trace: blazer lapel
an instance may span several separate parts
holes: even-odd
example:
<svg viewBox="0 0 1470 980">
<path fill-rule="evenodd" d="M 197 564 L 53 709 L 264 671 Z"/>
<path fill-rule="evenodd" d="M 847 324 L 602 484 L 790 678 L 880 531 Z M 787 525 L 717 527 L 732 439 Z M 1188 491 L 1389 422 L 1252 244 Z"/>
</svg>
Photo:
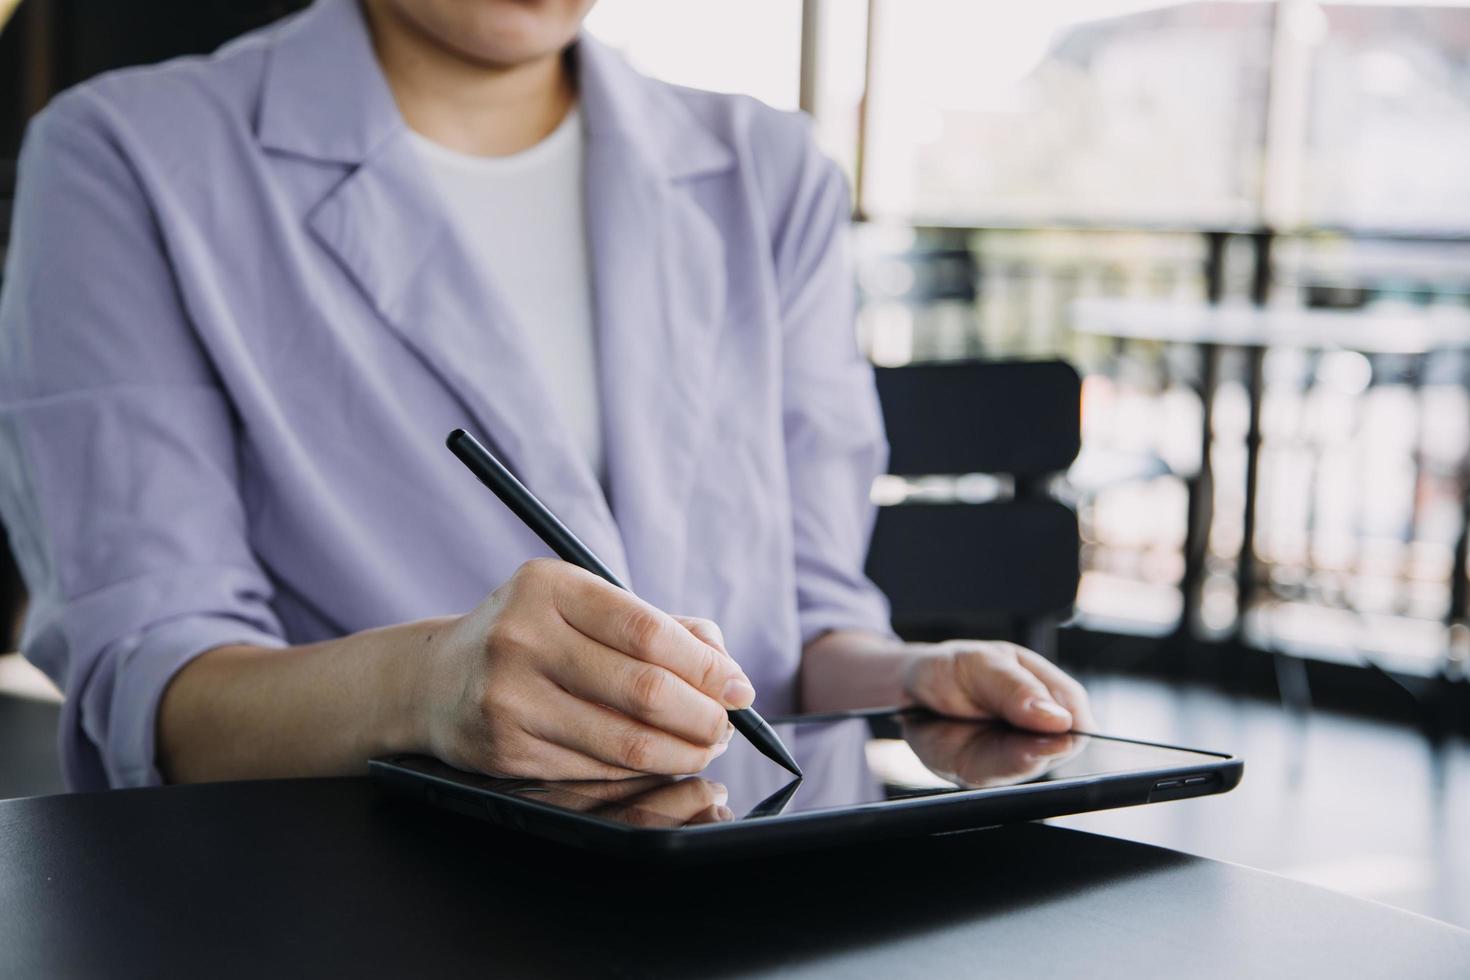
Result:
<svg viewBox="0 0 1470 980">
<path fill-rule="evenodd" d="M 706 395 L 726 307 L 724 257 L 720 233 L 697 199 L 699 181 L 732 168 L 734 153 L 670 89 L 636 75 L 619 57 L 584 35 L 575 47 L 587 137 L 586 200 L 610 503 L 570 438 L 507 310 L 482 269 L 475 269 L 404 132 L 405 126 L 371 48 L 370 36 L 356 0 L 320 0 L 279 28 L 271 41 L 257 126 L 261 144 L 272 151 L 342 165 L 348 174 L 308 214 L 311 232 L 348 272 L 382 319 L 462 403 L 471 429 L 496 448 L 523 481 L 644 598 L 669 610 L 680 608 L 689 506 L 698 457 L 713 407 Z"/>
<path fill-rule="evenodd" d="M 627 561 L 610 509 L 591 469 L 576 448 L 527 349 L 521 329 L 492 285 L 492 271 L 478 268 L 457 232 L 457 226 L 406 136 L 405 127 L 373 57 L 357 5 L 349 0 L 322 0 L 277 42 L 262 111 L 262 139 L 277 149 L 356 165 L 310 212 L 306 220 L 315 238 L 345 269 L 382 319 L 458 400 L 466 413 L 465 426 L 491 445 L 526 484 L 620 575 L 627 575 Z M 295 113 L 302 103 L 318 107 L 324 102 L 353 106 L 344 118 L 320 115 L 307 127 Z M 295 105 L 270 87 L 287 79 L 298 88 Z M 300 99 L 299 92 L 325 88 L 334 90 L 317 99 Z"/>
<path fill-rule="evenodd" d="M 626 548 L 632 587 L 646 600 L 674 612 L 680 608 L 689 505 L 698 459 L 713 407 L 707 393 L 725 311 L 724 249 L 718 230 L 693 196 L 698 179 L 731 167 L 731 152 L 668 94 L 634 74 L 602 47 L 583 37 L 578 46 L 580 77 L 589 137 L 587 164 L 587 221 L 599 339 L 599 361 L 611 505 Z"/>
<path fill-rule="evenodd" d="M 389 326 L 461 402 L 467 415 L 466 427 L 494 447 L 521 480 L 616 571 L 626 575 L 626 558 L 608 506 L 592 470 L 573 443 L 525 341 L 523 330 L 492 285 L 493 271 L 477 267 L 407 139 L 396 139 L 347 179 L 312 212 L 308 222 L 317 238 L 343 264 Z"/>
</svg>

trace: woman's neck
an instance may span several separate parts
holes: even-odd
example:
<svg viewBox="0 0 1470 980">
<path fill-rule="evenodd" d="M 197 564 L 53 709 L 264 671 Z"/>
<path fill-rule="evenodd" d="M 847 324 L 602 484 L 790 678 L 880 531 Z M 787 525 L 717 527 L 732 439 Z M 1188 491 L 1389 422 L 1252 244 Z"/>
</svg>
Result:
<svg viewBox="0 0 1470 980">
<path fill-rule="evenodd" d="M 575 86 L 562 51 L 530 62 L 509 66 L 484 64 L 447 49 L 392 10 L 390 5 L 367 0 L 363 4 L 371 30 L 375 51 L 401 113 L 411 128 L 431 140 L 462 153 L 484 156 L 503 156 L 519 152 L 537 144 L 557 127 L 575 102 Z"/>
</svg>

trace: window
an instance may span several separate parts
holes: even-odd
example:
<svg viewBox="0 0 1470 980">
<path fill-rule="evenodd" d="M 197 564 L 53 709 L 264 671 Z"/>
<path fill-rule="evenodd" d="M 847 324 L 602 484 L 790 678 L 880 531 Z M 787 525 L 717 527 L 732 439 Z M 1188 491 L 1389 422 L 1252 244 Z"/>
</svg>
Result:
<svg viewBox="0 0 1470 980">
<path fill-rule="evenodd" d="M 1026 4 L 975 3 L 968 0 L 877 0 L 865 202 L 871 214 L 915 219 L 921 223 L 1020 224 L 1066 221 L 1148 224 L 1250 224 L 1257 219 L 1273 4 L 1259 2 L 1156 3 L 1137 0 L 1063 0 Z"/>
<path fill-rule="evenodd" d="M 638 70 L 657 78 L 685 86 L 751 95 L 777 108 L 796 109 L 800 84 L 801 0 L 600 0 L 586 21 L 588 32 L 624 53 Z"/>
<path fill-rule="evenodd" d="M 1463 232 L 1470 227 L 1470 27 L 1470 6 L 1453 7 L 1348 5 L 1337 3 L 1302 7 L 1301 15 L 1290 19 L 1291 44 L 1307 55 L 1301 97 L 1305 120 L 1298 137 L 1301 143 L 1298 181 L 1277 222 L 1285 224 L 1419 232 Z"/>
</svg>

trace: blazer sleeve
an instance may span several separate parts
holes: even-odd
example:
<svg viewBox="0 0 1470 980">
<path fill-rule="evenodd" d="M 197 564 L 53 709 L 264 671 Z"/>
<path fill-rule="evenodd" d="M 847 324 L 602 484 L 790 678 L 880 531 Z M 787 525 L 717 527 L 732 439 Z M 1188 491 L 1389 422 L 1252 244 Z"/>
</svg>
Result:
<svg viewBox="0 0 1470 980">
<path fill-rule="evenodd" d="M 799 618 L 803 646 L 825 632 L 844 628 L 891 633 L 887 600 L 863 572 L 876 511 L 871 499 L 871 485 L 887 464 L 887 445 L 871 366 L 857 346 L 855 318 L 855 286 L 848 250 L 850 200 L 845 180 L 836 165 L 819 153 L 803 124 L 800 161 L 786 207 L 773 228 L 774 255 L 783 328 L 783 419 L 792 506 Z"/>
<path fill-rule="evenodd" d="M 65 691 L 61 739 L 68 784 L 77 789 L 156 784 L 155 714 L 163 691 L 175 673 L 195 655 L 224 644 L 283 645 L 281 627 L 270 606 L 271 584 L 252 555 L 237 480 L 238 433 L 229 403 L 182 306 L 160 221 L 128 156 L 116 116 L 85 90 L 73 90 L 32 123 L 21 156 L 17 205 L 0 306 L 0 509 L 30 594 L 22 651 Z"/>
</svg>

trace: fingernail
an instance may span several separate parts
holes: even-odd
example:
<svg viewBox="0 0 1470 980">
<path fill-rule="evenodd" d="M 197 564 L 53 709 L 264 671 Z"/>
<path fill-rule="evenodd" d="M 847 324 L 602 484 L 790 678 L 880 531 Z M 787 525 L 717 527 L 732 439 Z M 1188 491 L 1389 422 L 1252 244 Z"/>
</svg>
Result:
<svg viewBox="0 0 1470 980">
<path fill-rule="evenodd" d="M 714 804 L 723 805 L 728 802 L 728 790 L 725 785 L 718 783 L 712 783 L 711 787 L 714 799 L 713 800 Z"/>
<path fill-rule="evenodd" d="M 727 807 L 722 805 L 716 808 L 716 816 L 719 821 L 728 821 L 732 820 L 734 816 L 732 811 Z"/>
<path fill-rule="evenodd" d="M 727 723 L 725 730 L 718 741 L 718 744 L 724 745 L 730 742 L 734 734 L 735 730 L 732 724 Z"/>
<path fill-rule="evenodd" d="M 725 753 L 729 748 L 729 742 L 720 742 L 715 746 L 712 758 L 717 758 Z"/>
<path fill-rule="evenodd" d="M 1071 715 L 1065 708 L 1051 700 L 1042 698 L 1033 698 L 1026 703 L 1025 707 L 1029 711 L 1046 715 L 1060 720 L 1071 721 Z"/>
<path fill-rule="evenodd" d="M 750 683 L 743 678 L 737 677 L 727 682 L 722 692 L 722 697 L 726 705 L 735 708 L 746 708 L 753 702 L 756 693 Z"/>
</svg>

